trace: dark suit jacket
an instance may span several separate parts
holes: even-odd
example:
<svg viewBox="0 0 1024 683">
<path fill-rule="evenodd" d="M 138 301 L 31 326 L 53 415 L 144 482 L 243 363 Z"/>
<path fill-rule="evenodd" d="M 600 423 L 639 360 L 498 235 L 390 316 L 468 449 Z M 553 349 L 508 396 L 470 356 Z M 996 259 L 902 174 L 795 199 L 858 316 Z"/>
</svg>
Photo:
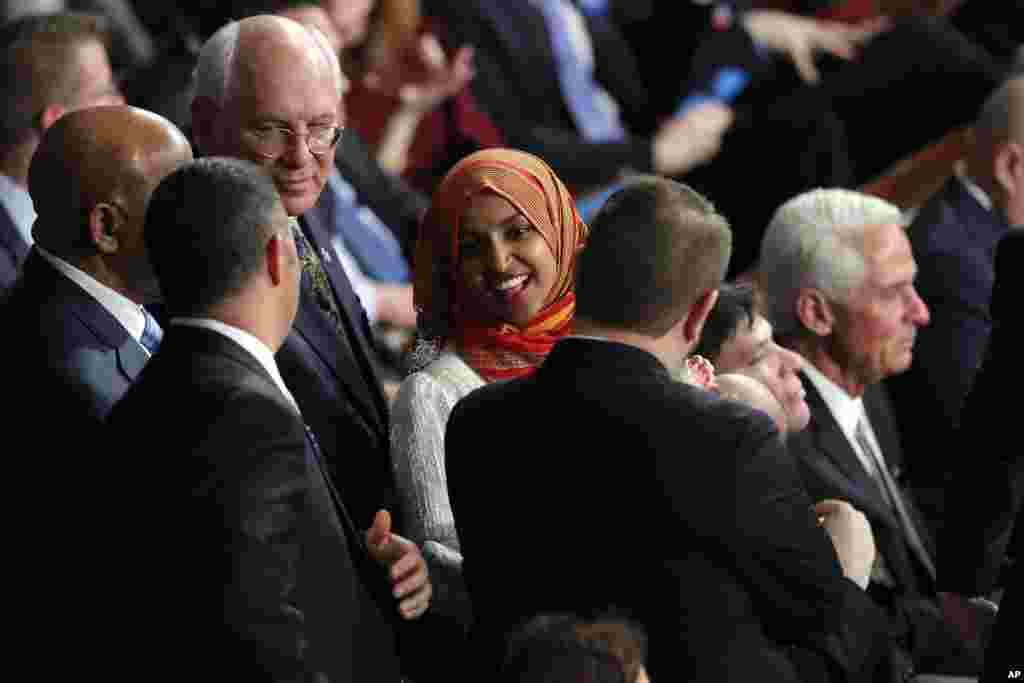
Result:
<svg viewBox="0 0 1024 683">
<path fill-rule="evenodd" d="M 995 324 L 987 356 L 964 408 L 958 452 L 975 456 L 950 459 L 951 476 L 947 485 L 947 520 L 940 538 L 938 571 L 940 588 L 969 595 L 986 595 L 1000 583 L 1000 570 L 1005 554 L 1015 558 L 1014 570 L 1002 577 L 1007 588 L 992 644 L 986 655 L 986 672 L 995 680 L 1006 680 L 1009 667 L 1021 668 L 1019 640 L 1024 624 L 1024 509 L 1021 502 L 1024 485 L 1024 455 L 1013 445 L 1020 413 L 1014 397 L 1021 381 L 1020 349 L 1024 339 L 1024 327 L 1019 310 L 1024 258 L 1024 233 L 1016 231 L 1004 237 L 998 248 L 992 307 Z"/>
<path fill-rule="evenodd" d="M 446 460 L 450 496 L 464 560 L 464 571 L 478 621 L 475 634 L 482 667 L 494 666 L 503 632 L 538 612 L 566 611 L 587 614 L 613 607 L 644 625 L 649 637 L 649 670 L 653 680 L 875 680 L 879 616 L 864 593 L 841 575 L 834 549 L 815 519 L 793 463 L 768 417 L 673 380 L 657 359 L 633 346 L 571 338 L 558 343 L 540 368 L 529 378 L 484 386 L 457 403 L 446 431 Z"/>
<path fill-rule="evenodd" d="M 936 428 L 950 436 L 958 423 L 963 402 L 985 353 L 992 325 L 989 305 L 995 276 L 994 263 L 996 244 L 1009 228 L 1003 219 L 982 207 L 957 178 L 951 178 L 944 188 L 923 207 L 908 231 L 918 269 L 915 285 L 931 314 L 930 324 L 918 331 L 912 366 L 908 371 L 887 380 L 908 458 L 907 469 L 911 484 L 940 484 L 948 468 L 947 453 L 939 453 L 928 446 L 936 442 Z M 931 516 L 941 519 L 941 509 Z"/>
<path fill-rule="evenodd" d="M 21 236 L 7 211 L 0 206 L 0 292 L 4 292 L 12 286 L 17 278 L 19 269 L 29 250 L 29 246 Z"/>
<path fill-rule="evenodd" d="M 298 415 L 258 360 L 233 341 L 210 330 L 171 326 L 158 353 L 108 419 L 107 437 L 120 463 L 132 462 L 159 432 L 159 474 L 125 497 L 144 508 L 126 507 L 127 514 L 146 512 L 148 532 L 130 552 L 146 572 L 125 579 L 131 588 L 139 581 L 157 587 L 146 596 L 152 602 L 137 629 L 160 632 L 172 623 L 177 632 L 168 666 L 228 674 L 227 680 L 314 681 L 318 681 L 399 680 L 397 652 L 384 570 L 371 564 L 363 543 L 332 485 L 317 446 Z M 167 430 L 167 405 L 185 406 Z"/>
<path fill-rule="evenodd" d="M 896 584 L 891 590 L 872 582 L 868 593 L 889 612 L 889 631 L 893 643 L 910 655 L 918 670 L 928 673 L 968 674 L 977 665 L 944 622 L 938 610 L 934 582 L 908 545 L 896 515 L 882 497 L 881 492 L 865 469 L 820 395 L 809 379 L 803 379 L 812 420 L 804 431 L 788 435 L 790 451 L 796 456 L 806 489 L 813 500 L 832 498 L 848 501 L 869 519 L 878 551 Z M 878 384 L 867 387 L 862 399 L 885 462 L 897 483 L 901 481 L 904 460 L 899 437 L 884 388 Z M 904 499 L 931 557 L 936 557 L 933 540 L 909 493 L 904 489 Z"/>
<path fill-rule="evenodd" d="M 318 438 L 330 470 L 359 528 L 369 528 L 376 510 L 387 507 L 397 517 L 395 490 L 389 455 L 389 413 L 374 366 L 374 351 L 367 317 L 343 269 L 331 249 L 327 229 L 314 207 L 301 218 L 300 222 L 310 242 L 320 255 L 341 313 L 346 334 L 341 338 L 321 311 L 313 293 L 303 286 L 298 311 L 292 331 L 276 356 L 282 376 L 298 402 L 306 421 Z"/>
<path fill-rule="evenodd" d="M 50 392 L 35 390 L 18 398 L 28 414 L 37 410 L 55 411 L 58 405 L 63 406 L 66 419 L 99 424 L 135 379 L 148 359 L 140 345 L 100 303 L 79 286 L 52 267 L 39 253 L 33 250 L 26 259 L 21 277 L 10 291 L 0 314 L 9 333 L 3 343 L 10 349 L 18 349 L 7 358 L 17 359 L 15 371 L 31 381 L 36 387 L 49 386 Z"/>
<path fill-rule="evenodd" d="M 596 78 L 621 107 L 626 126 L 639 137 L 620 142 L 591 143 L 581 137 L 563 100 L 556 64 L 543 16 L 528 2 L 501 0 L 470 0 L 460 3 L 430 2 L 426 5 L 430 13 L 444 21 L 456 43 L 473 45 L 476 76 L 471 86 L 479 104 L 493 119 L 510 146 L 530 151 L 547 161 L 565 182 L 578 188 L 598 185 L 611 181 L 624 167 L 646 172 L 652 168 L 650 140 L 642 136 L 653 129 L 652 109 L 650 99 L 635 58 L 616 26 L 606 17 L 587 18 L 587 27 L 594 45 Z"/>
</svg>

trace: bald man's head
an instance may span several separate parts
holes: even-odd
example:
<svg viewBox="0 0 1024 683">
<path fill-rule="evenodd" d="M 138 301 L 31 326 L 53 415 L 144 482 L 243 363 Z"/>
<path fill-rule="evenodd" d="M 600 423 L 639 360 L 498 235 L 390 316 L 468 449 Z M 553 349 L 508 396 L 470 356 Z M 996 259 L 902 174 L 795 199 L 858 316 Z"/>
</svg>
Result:
<svg viewBox="0 0 1024 683">
<path fill-rule="evenodd" d="M 202 154 L 243 158 L 265 167 L 271 175 L 290 215 L 300 215 L 315 204 L 333 166 L 333 156 L 344 115 L 341 102 L 342 78 L 338 60 L 323 35 L 284 17 L 259 15 L 226 25 L 210 38 L 201 51 L 196 74 L 197 89 L 192 108 L 192 122 L 196 140 Z"/>
<path fill-rule="evenodd" d="M 46 132 L 29 168 L 29 191 L 38 215 L 32 235 L 41 247 L 88 272 L 105 284 L 140 302 L 153 299 L 157 292 L 142 240 L 142 228 L 149 195 L 164 176 L 193 155 L 185 137 L 172 123 L 153 113 L 127 106 L 106 106 L 75 111 L 61 118 Z"/>
</svg>

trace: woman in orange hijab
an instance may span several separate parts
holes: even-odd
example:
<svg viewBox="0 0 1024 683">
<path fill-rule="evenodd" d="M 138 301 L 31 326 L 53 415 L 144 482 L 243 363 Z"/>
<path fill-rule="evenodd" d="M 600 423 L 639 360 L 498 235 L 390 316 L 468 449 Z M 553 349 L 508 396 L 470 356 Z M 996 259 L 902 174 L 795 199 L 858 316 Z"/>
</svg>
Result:
<svg viewBox="0 0 1024 683">
<path fill-rule="evenodd" d="M 531 154 L 507 149 L 486 149 L 464 158 L 445 176 L 422 223 L 414 266 L 414 295 L 418 316 L 418 342 L 412 354 L 412 373 L 404 380 L 392 409 L 391 451 L 409 537 L 422 547 L 435 588 L 434 609 L 469 624 L 469 601 L 461 577 L 461 557 L 448 497 L 444 464 L 444 432 L 449 414 L 459 398 L 488 382 L 521 377 L 535 370 L 556 341 L 570 331 L 575 302 L 573 289 L 577 254 L 588 232 L 567 189 L 546 163 Z"/>
</svg>

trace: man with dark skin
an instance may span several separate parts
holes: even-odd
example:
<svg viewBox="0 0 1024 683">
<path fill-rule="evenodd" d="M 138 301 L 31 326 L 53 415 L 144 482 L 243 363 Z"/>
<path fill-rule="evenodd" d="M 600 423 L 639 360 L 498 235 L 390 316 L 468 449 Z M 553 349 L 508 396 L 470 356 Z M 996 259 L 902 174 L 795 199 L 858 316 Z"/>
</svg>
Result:
<svg viewBox="0 0 1024 683">
<path fill-rule="evenodd" d="M 49 403 L 71 401 L 75 407 L 64 414 L 67 419 L 100 422 L 142 369 L 151 352 L 143 343 L 148 328 L 153 335 L 155 322 L 142 305 L 157 301 L 160 293 L 143 244 L 144 212 L 150 193 L 167 173 L 192 157 L 190 146 L 181 131 L 160 116 L 135 108 L 119 105 L 80 110 L 64 116 L 45 134 L 28 173 L 29 188 L 38 216 L 32 232 L 36 243 L 29 253 L 21 276 L 4 305 L 3 315 L 10 331 L 6 344 L 24 376 L 53 390 L 34 394 Z M 34 403 L 23 398 L 22 405 Z"/>
<path fill-rule="evenodd" d="M 28 185 L 39 216 L 34 225 L 35 244 L 27 256 L 20 278 L 0 308 L 5 330 L 1 344 L 12 399 L 5 402 L 5 423 L 11 431 L 12 480 L 20 482 L 10 505 L 25 513 L 14 540 L 26 559 L 16 579 L 27 601 L 20 615 L 29 631 L 42 634 L 76 634 L 59 660 L 47 664 L 51 673 L 64 662 L 110 670 L 131 647 L 123 647 L 116 660 L 111 654 L 108 630 L 96 628 L 97 615 L 118 604 L 122 613 L 134 607 L 136 594 L 126 587 L 127 576 L 141 575 L 131 554 L 140 517 L 125 511 L 125 494 L 146 480 L 132 473 L 149 465 L 158 443 L 137 443 L 137 458 L 127 462 L 112 456 L 102 436 L 102 421 L 139 374 L 152 353 L 143 346 L 150 316 L 142 307 L 158 293 L 143 243 L 143 215 L 150 194 L 164 175 L 191 158 L 190 147 L 179 129 L 155 114 L 122 105 L 67 112 L 45 133 L 28 175 Z M 34 655 L 52 647 L 54 639 L 43 636 Z M 157 405 L 155 411 L 172 410 L 171 406 Z"/>
</svg>

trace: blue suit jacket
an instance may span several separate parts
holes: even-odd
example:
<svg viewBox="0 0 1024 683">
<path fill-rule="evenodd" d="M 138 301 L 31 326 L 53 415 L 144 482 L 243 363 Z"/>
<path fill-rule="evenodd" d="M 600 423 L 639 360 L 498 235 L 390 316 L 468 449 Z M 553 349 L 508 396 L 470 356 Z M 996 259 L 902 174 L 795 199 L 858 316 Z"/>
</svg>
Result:
<svg viewBox="0 0 1024 683">
<path fill-rule="evenodd" d="M 982 207 L 957 178 L 953 178 L 923 208 L 908 230 L 918 270 L 916 286 L 931 315 L 931 324 L 919 330 L 911 369 L 887 381 L 908 459 L 908 475 L 914 485 L 925 487 L 942 478 L 947 468 L 944 459 L 926 444 L 936 438 L 936 428 L 949 433 L 959 422 L 962 405 L 984 356 L 992 326 L 990 307 L 994 278 L 994 258 L 996 246 L 1009 227 L 1000 217 Z M 941 513 L 941 503 L 929 500 L 925 494 L 923 512 L 936 519 Z"/>
<path fill-rule="evenodd" d="M 374 353 L 368 319 L 343 269 L 331 250 L 327 227 L 318 209 L 314 207 L 299 220 L 307 237 L 320 256 L 342 315 L 345 334 L 340 337 L 321 311 L 312 292 L 302 287 L 299 307 L 292 331 L 276 356 L 282 376 L 295 397 L 306 420 L 318 438 L 328 466 L 359 528 L 368 528 L 376 511 L 384 507 L 396 513 L 394 484 L 390 466 L 388 406 L 374 368 Z"/>
<path fill-rule="evenodd" d="M 12 286 L 17 278 L 18 271 L 29 250 L 29 246 L 24 240 L 18 231 L 13 221 L 5 209 L 0 208 L 0 291 L 6 291 Z"/>
<path fill-rule="evenodd" d="M 4 357 L 15 360 L 17 373 L 30 382 L 24 385 L 34 390 L 20 394 L 17 402 L 23 407 L 52 413 L 58 405 L 65 406 L 61 419 L 97 424 L 102 421 L 138 375 L 147 360 L 147 355 L 140 345 L 100 303 L 76 284 L 55 269 L 33 249 L 26 258 L 22 274 L 3 304 L 2 316 L 8 331 L 5 343 L 11 352 Z"/>
</svg>

